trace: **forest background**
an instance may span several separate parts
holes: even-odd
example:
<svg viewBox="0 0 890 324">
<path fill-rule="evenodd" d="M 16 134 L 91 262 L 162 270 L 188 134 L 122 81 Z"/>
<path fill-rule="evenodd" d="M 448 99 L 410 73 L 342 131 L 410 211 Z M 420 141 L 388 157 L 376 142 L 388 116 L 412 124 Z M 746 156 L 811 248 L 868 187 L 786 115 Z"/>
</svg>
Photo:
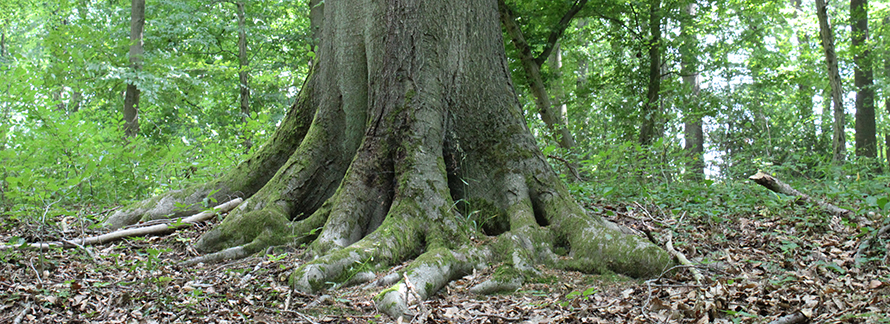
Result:
<svg viewBox="0 0 890 324">
<path fill-rule="evenodd" d="M 519 31 L 505 28 L 504 38 L 514 82 L 528 124 L 544 153 L 583 204 L 647 206 L 707 223 L 719 224 L 744 215 L 780 215 L 809 224 L 827 223 L 817 211 L 793 206 L 794 197 L 771 193 L 747 181 L 747 177 L 762 169 L 806 193 L 851 210 L 864 219 L 856 235 L 867 236 L 886 224 L 882 215 L 890 209 L 890 43 L 890 2 L 829 2 L 825 16 L 828 29 L 819 26 L 818 1 L 514 1 L 506 1 Z M 9 242 L 45 240 L 72 218 L 98 224 L 117 205 L 218 177 L 267 140 L 296 96 L 312 64 L 314 44 L 307 1 L 152 1 L 145 4 L 143 33 L 138 42 L 131 38 L 133 7 L 129 1 L 58 0 L 48 1 L 4 0 L 0 7 L 0 231 L 31 228 L 15 234 Z M 886 262 L 886 245 L 876 243 L 871 262 Z M 135 101 L 128 105 L 128 86 L 138 90 Z M 835 48 L 836 58 L 826 54 L 827 43 Z"/>
</svg>

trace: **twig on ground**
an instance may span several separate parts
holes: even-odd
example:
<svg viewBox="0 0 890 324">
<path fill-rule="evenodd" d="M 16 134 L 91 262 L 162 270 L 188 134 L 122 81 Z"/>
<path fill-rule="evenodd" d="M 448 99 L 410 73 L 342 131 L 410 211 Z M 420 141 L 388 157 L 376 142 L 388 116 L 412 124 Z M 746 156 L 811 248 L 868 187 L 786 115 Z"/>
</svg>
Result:
<svg viewBox="0 0 890 324">
<path fill-rule="evenodd" d="M 289 311 L 296 314 L 309 322 L 313 324 L 317 324 L 319 323 L 315 321 L 311 318 L 306 315 L 296 311 Z"/>
<path fill-rule="evenodd" d="M 41 280 L 40 272 L 34 267 L 32 259 L 29 259 L 29 264 L 32 270 L 34 271 L 39 283 L 42 285 L 43 283 L 42 278 Z"/>
<path fill-rule="evenodd" d="M 21 323 L 24 318 L 24 317 L 30 310 L 32 306 L 31 302 L 27 304 L 25 304 L 25 306 L 21 313 L 14 319 L 12 323 L 14 324 L 18 324 Z"/>
<path fill-rule="evenodd" d="M 285 302 L 284 309 L 286 312 L 289 308 L 290 304 L 292 300 L 293 293 L 293 289 L 289 289 L 287 297 Z"/>
<path fill-rule="evenodd" d="M 521 319 L 522 318 L 514 317 L 507 317 L 502 315 L 487 313 L 476 313 L 473 315 L 480 316 L 491 317 L 506 321 L 520 321 Z"/>
<path fill-rule="evenodd" d="M 426 318 L 428 314 L 423 300 L 412 283 L 410 281 L 407 275 L 407 272 L 403 273 L 403 278 L 407 287 L 409 292 L 414 296 L 417 302 L 420 312 L 420 318 L 417 319 L 421 323 L 425 323 Z M 406 302 L 407 304 L 407 297 Z"/>
<path fill-rule="evenodd" d="M 88 254 L 94 263 L 97 261 L 97 257 L 90 251 L 85 247 L 75 242 L 63 239 L 59 240 L 64 243 L 69 244 L 78 248 L 82 250 Z"/>
</svg>

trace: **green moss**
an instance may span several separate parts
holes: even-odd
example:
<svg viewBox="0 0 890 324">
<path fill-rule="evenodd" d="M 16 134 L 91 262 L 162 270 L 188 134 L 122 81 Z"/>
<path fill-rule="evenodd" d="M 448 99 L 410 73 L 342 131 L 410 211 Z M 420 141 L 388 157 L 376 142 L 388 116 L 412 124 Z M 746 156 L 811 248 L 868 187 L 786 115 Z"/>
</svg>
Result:
<svg viewBox="0 0 890 324">
<path fill-rule="evenodd" d="M 400 281 L 390 287 L 383 290 L 379 293 L 373 297 L 373 300 L 378 301 L 382 299 L 386 294 L 390 292 L 399 291 L 400 287 L 404 284 L 401 280 Z M 389 305 L 392 306 L 394 305 Z"/>
<path fill-rule="evenodd" d="M 508 282 L 514 279 L 519 278 L 524 278 L 525 276 L 522 271 L 520 271 L 511 264 L 507 265 L 503 265 L 497 268 L 493 274 L 492 273 L 492 278 L 500 282 Z"/>
</svg>

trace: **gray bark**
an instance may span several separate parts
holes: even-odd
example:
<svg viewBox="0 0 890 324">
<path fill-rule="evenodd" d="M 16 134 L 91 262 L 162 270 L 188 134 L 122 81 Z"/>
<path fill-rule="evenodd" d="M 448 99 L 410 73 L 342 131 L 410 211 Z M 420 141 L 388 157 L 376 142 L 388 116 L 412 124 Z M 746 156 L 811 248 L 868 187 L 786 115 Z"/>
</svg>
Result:
<svg viewBox="0 0 890 324">
<path fill-rule="evenodd" d="M 877 148 L 876 131 L 873 72 L 870 62 L 868 39 L 869 35 L 868 22 L 868 0 L 850 0 L 851 28 L 852 35 L 851 39 L 854 56 L 854 85 L 856 89 L 855 114 L 855 152 L 857 156 L 861 156 L 874 158 L 877 154 Z"/>
<path fill-rule="evenodd" d="M 661 118 L 661 106 L 659 101 L 661 81 L 661 7 L 661 0 L 650 0 L 649 19 L 650 39 L 648 43 L 649 65 L 649 80 L 646 101 L 643 107 L 641 119 L 641 124 L 639 136 L 639 142 L 644 145 L 651 144 L 654 139 L 660 136 L 657 123 L 659 123 Z"/>
<path fill-rule="evenodd" d="M 810 73 L 811 69 L 803 59 L 799 59 L 798 67 L 803 75 L 799 76 L 798 85 L 797 100 L 800 117 L 804 124 L 804 133 L 805 145 L 809 153 L 816 145 L 817 138 L 815 122 L 813 116 L 813 97 L 815 93 L 808 74 Z M 798 57 L 801 58 L 807 56 L 811 49 L 809 45 L 809 37 L 802 27 L 801 29 L 795 32 L 795 36 L 799 45 L 798 47 L 799 51 Z M 792 0 L 792 4 L 795 9 L 793 17 L 797 18 L 799 14 L 803 12 L 801 0 Z"/>
<path fill-rule="evenodd" d="M 297 290 L 311 292 L 327 288 L 327 283 L 344 279 L 357 262 L 382 267 L 413 260 L 404 270 L 404 280 L 377 299 L 379 309 L 396 317 L 408 310 L 403 296 L 409 281 L 420 298 L 428 298 L 449 281 L 492 262 L 508 262 L 518 269 L 537 264 L 589 272 L 612 271 L 638 277 L 656 275 L 673 263 L 667 253 L 640 237 L 623 234 L 616 225 L 587 214 L 578 205 L 542 155 L 524 120 L 510 77 L 499 24 L 497 1 L 327 0 L 316 65 L 297 106 L 316 112 L 304 139 L 291 147 L 291 156 L 271 179 L 196 243 L 197 250 L 211 253 L 206 260 L 220 260 L 215 256 L 248 255 L 273 245 L 308 243 L 308 262 L 291 273 L 290 285 Z M 552 251 L 558 247 L 569 252 L 565 259 Z M 495 240 L 475 240 L 483 236 L 499 237 Z M 249 166 L 244 169 L 247 173 L 257 170 Z"/>
<path fill-rule="evenodd" d="M 846 148 L 845 127 L 845 114 L 842 99 L 842 86 L 838 68 L 837 56 L 835 51 L 834 38 L 833 32 L 829 23 L 827 12 L 827 6 L 824 0 L 816 0 L 816 7 L 817 15 L 820 25 L 820 33 L 828 71 L 829 83 L 831 90 L 831 96 L 833 104 L 833 112 L 834 118 L 832 143 L 834 163 L 841 164 L 845 161 Z"/>
<path fill-rule="evenodd" d="M 249 134 L 247 134 L 246 126 L 247 122 L 250 117 L 250 101 L 249 66 L 249 61 L 247 53 L 247 39 L 245 21 L 244 1 L 240 1 L 236 3 L 237 10 L 238 26 L 239 72 L 239 86 L 241 122 L 245 127 L 244 141 L 245 151 L 249 150 L 252 144 Z"/>
<path fill-rule="evenodd" d="M 684 41 L 681 51 L 683 83 L 687 87 L 689 99 L 686 103 L 684 129 L 685 149 L 688 153 L 690 160 L 687 165 L 687 171 L 693 179 L 704 179 L 704 165 L 705 167 L 703 152 L 704 137 L 701 111 L 698 98 L 701 86 L 701 78 L 698 69 L 697 47 L 698 43 L 697 36 L 689 31 L 694 22 L 696 12 L 695 3 L 689 3 L 684 10 L 686 15 L 681 22 L 681 36 Z"/>
<path fill-rule="evenodd" d="M 501 20 L 505 29 L 510 36 L 513 44 L 519 52 L 520 58 L 530 91 L 535 99 L 535 104 L 539 112 L 541 118 L 557 139 L 561 147 L 568 149 L 574 147 L 574 140 L 569 130 L 560 123 L 559 113 L 555 109 L 552 104 L 551 99 L 540 72 L 541 64 L 537 61 L 530 48 L 519 26 L 513 13 L 503 0 L 499 0 L 499 7 L 501 15 Z"/>
<path fill-rule="evenodd" d="M 143 32 L 145 20 L 145 0 L 132 0 L 131 5 L 131 20 L 130 41 L 129 58 L 130 66 L 133 72 L 138 72 L 141 70 L 143 61 Z M 135 83 L 128 83 L 125 96 L 123 111 L 125 125 L 124 127 L 126 137 L 132 137 L 138 134 L 139 130 L 139 125 L 138 116 L 140 91 L 138 87 Z"/>
</svg>

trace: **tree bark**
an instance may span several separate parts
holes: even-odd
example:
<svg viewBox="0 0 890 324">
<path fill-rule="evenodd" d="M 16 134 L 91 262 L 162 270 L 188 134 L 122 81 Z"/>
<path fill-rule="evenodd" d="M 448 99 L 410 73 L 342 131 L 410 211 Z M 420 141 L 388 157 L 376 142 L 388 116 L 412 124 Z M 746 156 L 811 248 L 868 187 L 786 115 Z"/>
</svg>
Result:
<svg viewBox="0 0 890 324">
<path fill-rule="evenodd" d="M 574 147 L 575 143 L 573 138 L 567 127 L 561 124 L 558 112 L 554 110 L 550 97 L 540 72 L 541 64 L 537 61 L 524 37 L 513 13 L 503 0 L 498 1 L 500 12 L 501 20 L 508 35 L 510 35 L 513 45 L 517 48 L 530 91 L 535 99 L 535 103 L 541 118 L 553 134 L 560 146 L 567 149 Z M 587 0 L 582 0 L 581 7 Z"/>
<path fill-rule="evenodd" d="M 885 33 L 882 38 L 884 43 L 883 50 L 883 60 L 884 64 L 883 68 L 886 78 L 890 78 L 890 16 L 883 18 L 883 29 Z M 885 157 L 890 164 L 890 131 L 885 129 Z M 884 103 L 885 107 L 885 112 L 890 116 L 890 94 L 885 93 Z"/>
<path fill-rule="evenodd" d="M 252 147 L 252 142 L 246 128 L 247 122 L 250 117 L 250 97 L 249 72 L 249 61 L 247 53 L 247 39 L 245 21 L 244 1 L 239 1 L 236 3 L 237 11 L 238 27 L 239 31 L 238 36 L 239 62 L 239 79 L 240 107 L 241 121 L 244 128 L 244 143 L 245 151 L 247 151 Z"/>
<path fill-rule="evenodd" d="M 535 275 L 534 263 L 587 272 L 612 271 L 638 277 L 654 276 L 674 263 L 667 253 L 639 236 L 623 234 L 618 226 L 583 212 L 538 149 L 524 119 L 512 84 L 503 44 L 497 1 L 326 0 L 316 65 L 291 114 L 316 113 L 301 142 L 290 142 L 290 157 L 276 173 L 219 224 L 197 240 L 196 249 L 214 254 L 238 249 L 238 256 L 263 251 L 267 246 L 308 242 L 307 262 L 292 273 L 289 284 L 299 291 L 316 292 L 350 276 L 356 265 L 389 266 L 413 259 L 404 270 L 405 279 L 374 298 L 380 310 L 397 317 L 407 313 L 406 282 L 412 282 L 419 298 L 428 298 L 450 281 L 489 264 L 502 263 L 516 272 L 506 283 Z M 242 178 L 253 178 L 258 166 L 241 163 Z M 272 139 L 265 146 L 288 147 Z M 166 196 L 172 201 L 187 194 Z M 568 251 L 563 257 L 553 251 Z"/>
<path fill-rule="evenodd" d="M 817 140 L 816 125 L 813 116 L 813 98 L 815 93 L 812 84 L 810 75 L 812 70 L 807 61 L 802 58 L 809 56 L 808 55 L 811 50 L 809 43 L 809 37 L 804 29 L 801 28 L 794 33 L 798 43 L 799 51 L 798 68 L 801 74 L 797 77 L 798 81 L 797 102 L 800 118 L 804 124 L 804 144 L 806 148 L 806 152 L 812 152 L 817 145 Z M 795 10 L 792 17 L 797 18 L 799 14 L 803 12 L 802 4 L 802 0 L 792 0 L 792 4 Z"/>
<path fill-rule="evenodd" d="M 805 194 L 798 191 L 787 184 L 763 172 L 757 172 L 756 174 L 749 177 L 749 179 L 774 192 L 790 196 L 794 196 L 799 198 L 799 203 L 811 203 L 820 207 L 834 215 L 848 218 L 852 218 L 853 212 L 822 201 L 817 200 Z"/>
<path fill-rule="evenodd" d="M 129 57 L 130 67 L 134 74 L 131 79 L 127 84 L 125 96 L 123 112 L 125 125 L 124 124 L 125 135 L 128 137 L 133 137 L 137 135 L 139 131 L 139 126 L 138 115 L 140 90 L 134 80 L 139 78 L 135 74 L 141 71 L 143 60 L 143 32 L 145 20 L 145 0 L 132 0 L 131 5 L 131 20 L 130 43 Z"/>
<path fill-rule="evenodd" d="M 661 80 L 661 0 L 650 0 L 649 18 L 650 40 L 647 45 L 649 56 L 649 81 L 646 102 L 642 111 L 640 132 L 639 137 L 639 142 L 644 145 L 648 145 L 652 143 L 654 139 L 660 136 L 657 132 L 657 124 L 661 118 L 661 108 L 659 100 Z"/>
<path fill-rule="evenodd" d="M 850 3 L 852 52 L 854 52 L 854 85 L 857 91 L 856 95 L 855 132 L 855 152 L 857 156 L 869 157 L 874 158 L 877 154 L 876 128 L 874 95 L 873 72 L 870 64 L 868 39 L 869 35 L 868 22 L 868 0 L 851 0 Z"/>
<path fill-rule="evenodd" d="M 831 96 L 833 104 L 833 113 L 834 117 L 832 142 L 833 154 L 833 162 L 837 164 L 842 164 L 845 159 L 846 150 L 845 127 L 845 114 L 842 101 L 842 88 L 834 42 L 834 36 L 828 20 L 827 11 L 827 6 L 824 0 L 816 0 L 816 7 L 817 15 L 820 25 L 820 33 L 828 70 L 829 83 L 831 90 Z"/>
<path fill-rule="evenodd" d="M 685 105 L 684 128 L 685 149 L 688 155 L 687 172 L 692 179 L 704 179 L 704 171 L 705 165 L 703 151 L 704 138 L 702 122 L 702 114 L 698 99 L 701 85 L 701 78 L 698 72 L 698 64 L 697 49 L 698 45 L 697 36 L 690 30 L 694 24 L 696 12 L 695 3 L 689 3 L 684 10 L 686 14 L 681 22 L 681 37 L 683 41 L 681 51 L 683 83 L 687 89 L 689 99 Z"/>
</svg>

